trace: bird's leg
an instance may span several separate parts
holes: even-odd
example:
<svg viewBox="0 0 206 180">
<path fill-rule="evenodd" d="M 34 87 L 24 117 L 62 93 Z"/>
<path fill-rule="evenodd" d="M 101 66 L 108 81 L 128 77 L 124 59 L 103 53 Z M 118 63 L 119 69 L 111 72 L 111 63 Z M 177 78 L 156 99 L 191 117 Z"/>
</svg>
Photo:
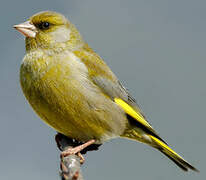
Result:
<svg viewBox="0 0 206 180">
<path fill-rule="evenodd" d="M 91 140 L 90 140 L 87 142 L 81 145 L 77 146 L 73 148 L 68 148 L 68 149 L 63 151 L 61 154 L 61 156 L 62 158 L 70 155 L 77 154 L 77 155 L 80 159 L 81 164 L 82 163 L 84 162 L 84 158 L 81 154 L 80 151 L 81 151 L 86 148 L 92 144 L 96 143 L 95 142 L 95 140 L 93 139 Z"/>
</svg>

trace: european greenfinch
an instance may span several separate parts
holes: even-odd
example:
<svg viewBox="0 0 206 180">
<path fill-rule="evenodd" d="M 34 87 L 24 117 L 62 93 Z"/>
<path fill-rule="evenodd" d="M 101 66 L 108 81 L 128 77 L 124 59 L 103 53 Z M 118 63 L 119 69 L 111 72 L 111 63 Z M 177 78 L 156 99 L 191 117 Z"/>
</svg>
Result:
<svg viewBox="0 0 206 180">
<path fill-rule="evenodd" d="M 26 36 L 25 42 L 26 46 L 26 54 L 21 65 L 20 72 L 20 81 L 23 92 L 31 106 L 41 119 L 58 132 L 68 137 L 86 144 L 80 148 L 73 151 L 74 154 L 91 144 L 100 144 L 111 139 L 120 137 L 138 141 L 145 143 L 157 149 L 167 156 L 181 168 L 186 171 L 189 169 L 197 171 L 198 170 L 187 162 L 179 155 L 169 147 L 167 143 L 159 136 L 148 122 L 134 99 L 124 87 L 99 55 L 94 52 L 82 38 L 75 26 L 62 15 L 56 12 L 46 11 L 34 15 L 27 21 L 14 27 L 19 31 Z"/>
</svg>

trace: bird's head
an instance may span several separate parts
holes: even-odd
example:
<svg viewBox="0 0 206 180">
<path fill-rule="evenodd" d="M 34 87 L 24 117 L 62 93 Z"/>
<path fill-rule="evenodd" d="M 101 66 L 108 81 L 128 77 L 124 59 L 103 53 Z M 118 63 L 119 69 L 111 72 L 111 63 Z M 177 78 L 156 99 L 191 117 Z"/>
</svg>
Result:
<svg viewBox="0 0 206 180">
<path fill-rule="evenodd" d="M 38 49 L 48 50 L 59 51 L 66 49 L 74 49 L 81 46 L 82 43 L 83 45 L 83 41 L 79 33 L 73 24 L 72 24 L 61 14 L 55 12 L 49 11 L 44 11 L 46 12 L 41 12 L 36 14 L 29 18 L 29 20 L 23 23 L 16 25 L 13 26 L 26 37 L 26 50 L 28 51 Z"/>
</svg>

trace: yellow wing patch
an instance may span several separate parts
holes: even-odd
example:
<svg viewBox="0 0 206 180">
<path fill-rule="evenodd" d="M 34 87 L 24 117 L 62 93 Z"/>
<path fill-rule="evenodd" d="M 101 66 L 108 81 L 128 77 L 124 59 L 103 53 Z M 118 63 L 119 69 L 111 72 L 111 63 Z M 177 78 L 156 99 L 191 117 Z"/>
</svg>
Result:
<svg viewBox="0 0 206 180">
<path fill-rule="evenodd" d="M 115 103 L 119 105 L 126 113 L 138 121 L 138 122 L 147 127 L 150 129 L 153 129 L 150 124 L 146 121 L 142 115 L 137 112 L 129 105 L 124 101 L 122 99 L 118 98 L 114 98 Z"/>
</svg>

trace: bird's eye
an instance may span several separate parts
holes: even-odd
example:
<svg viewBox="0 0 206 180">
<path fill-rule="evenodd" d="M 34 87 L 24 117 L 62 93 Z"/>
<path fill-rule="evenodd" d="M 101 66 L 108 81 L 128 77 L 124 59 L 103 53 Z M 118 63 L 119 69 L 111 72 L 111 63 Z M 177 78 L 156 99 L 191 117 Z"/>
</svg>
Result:
<svg viewBox="0 0 206 180">
<path fill-rule="evenodd" d="M 50 23 L 48 22 L 43 22 L 39 24 L 39 28 L 43 30 L 44 29 L 48 29 L 50 27 Z"/>
</svg>

